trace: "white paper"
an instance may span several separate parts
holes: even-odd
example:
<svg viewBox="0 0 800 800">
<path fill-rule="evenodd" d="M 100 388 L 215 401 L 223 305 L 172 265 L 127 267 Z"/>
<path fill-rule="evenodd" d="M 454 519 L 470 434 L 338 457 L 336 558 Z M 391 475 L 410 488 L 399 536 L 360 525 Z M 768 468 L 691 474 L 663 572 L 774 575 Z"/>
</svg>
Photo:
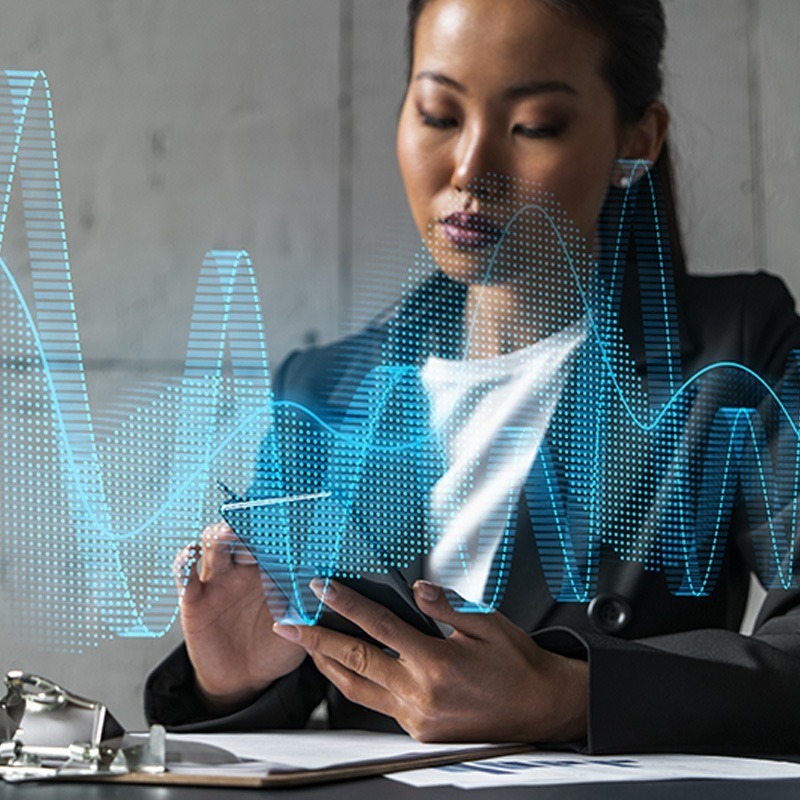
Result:
<svg viewBox="0 0 800 800">
<path fill-rule="evenodd" d="M 707 756 L 671 755 L 597 756 L 538 752 L 441 767 L 388 774 L 388 778 L 416 787 L 451 786 L 466 789 L 564 784 L 676 780 L 689 779 L 763 780 L 787 778 L 800 778 L 800 764 L 768 760 Z"/>
<path fill-rule="evenodd" d="M 233 778 L 251 777 L 262 778 L 282 769 L 280 765 L 258 761 L 248 761 L 239 763 L 223 764 L 211 764 L 184 762 L 167 764 L 168 772 L 175 774 L 182 774 L 196 776 L 222 777 Z"/>
<path fill-rule="evenodd" d="M 421 744 L 407 735 L 364 731 L 327 730 L 323 731 L 293 731 L 239 734 L 230 733 L 214 734 L 168 734 L 167 742 L 179 746 L 183 741 L 219 747 L 241 758 L 269 764 L 273 768 L 318 769 L 360 762 L 390 759 L 394 760 L 412 756 L 428 756 L 494 746 L 475 744 Z M 191 771 L 195 765 L 184 764 L 173 767 L 168 764 L 173 771 Z M 216 766 L 202 767 L 203 772 L 217 771 Z M 219 765 L 220 770 L 227 765 Z"/>
</svg>

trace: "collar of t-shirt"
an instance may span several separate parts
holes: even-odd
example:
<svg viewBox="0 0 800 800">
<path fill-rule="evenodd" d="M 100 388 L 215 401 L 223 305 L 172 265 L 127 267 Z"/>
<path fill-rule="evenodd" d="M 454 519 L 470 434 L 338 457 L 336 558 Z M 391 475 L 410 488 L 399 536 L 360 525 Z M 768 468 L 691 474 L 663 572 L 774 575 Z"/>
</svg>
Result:
<svg viewBox="0 0 800 800">
<path fill-rule="evenodd" d="M 587 337 L 586 320 L 582 320 L 524 349 L 487 359 L 447 360 L 431 356 L 422 367 L 421 378 L 430 400 L 432 427 L 442 451 L 445 470 L 432 489 L 428 510 L 435 544 L 425 559 L 424 572 L 428 579 L 451 588 L 471 603 L 483 603 L 486 586 L 498 547 L 510 545 L 505 531 L 526 477 L 535 458 L 570 371 L 575 352 Z"/>
</svg>

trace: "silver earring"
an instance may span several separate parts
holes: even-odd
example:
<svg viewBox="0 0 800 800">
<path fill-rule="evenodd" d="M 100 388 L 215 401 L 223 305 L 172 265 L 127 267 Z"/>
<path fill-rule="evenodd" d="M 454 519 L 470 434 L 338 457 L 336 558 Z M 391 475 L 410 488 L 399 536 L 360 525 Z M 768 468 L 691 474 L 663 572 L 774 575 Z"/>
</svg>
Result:
<svg viewBox="0 0 800 800">
<path fill-rule="evenodd" d="M 619 188 L 623 189 L 627 189 L 631 184 L 631 179 L 627 175 L 623 175 L 618 179 L 617 184 Z"/>
</svg>

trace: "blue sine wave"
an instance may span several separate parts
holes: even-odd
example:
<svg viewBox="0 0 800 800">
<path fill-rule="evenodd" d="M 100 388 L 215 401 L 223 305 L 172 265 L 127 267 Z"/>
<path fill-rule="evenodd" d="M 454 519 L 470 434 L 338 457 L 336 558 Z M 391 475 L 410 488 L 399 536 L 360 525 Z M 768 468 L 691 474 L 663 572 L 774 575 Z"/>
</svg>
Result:
<svg viewBox="0 0 800 800">
<path fill-rule="evenodd" d="M 359 577 L 436 556 L 444 580 L 476 586 L 463 610 L 487 610 L 502 603 L 512 563 L 520 491 L 530 514 L 542 569 L 556 600 L 586 603 L 596 592 L 600 565 L 609 555 L 662 575 L 674 594 L 700 596 L 712 593 L 725 555 L 729 523 L 738 496 L 744 501 L 760 578 L 766 586 L 795 586 L 800 398 L 797 354 L 791 354 L 782 381 L 729 361 L 711 363 L 684 377 L 668 234 L 657 181 L 642 163 L 625 164 L 632 178 L 601 233 L 607 257 L 597 263 L 580 233 L 554 198 L 535 185 L 502 185 L 509 204 L 487 260 L 474 263 L 444 247 L 433 229 L 412 264 L 406 291 L 367 335 L 339 347 L 331 395 L 310 408 L 307 398 L 273 395 L 261 305 L 251 260 L 245 251 L 209 251 L 200 270 L 183 374 L 135 386 L 103 413 L 90 408 L 70 267 L 50 89 L 43 72 L 8 70 L 0 74 L 0 320 L 2 328 L 2 488 L 5 496 L 2 595 L 5 614 L 31 635 L 62 649 L 80 649 L 110 637 L 161 637 L 175 621 L 179 601 L 171 565 L 177 552 L 219 515 L 219 478 L 252 501 L 231 509 L 236 529 L 270 572 L 278 590 L 266 598 L 282 608 L 287 597 L 302 621 L 316 622 L 321 607 L 306 585 L 314 575 Z M 488 419 L 498 412 L 490 397 L 496 378 L 482 378 L 481 348 L 505 311 L 492 290 L 468 305 L 462 283 L 445 275 L 472 273 L 488 290 L 523 270 L 536 300 L 520 311 L 519 328 L 570 350 L 565 373 L 532 399 L 543 429 L 514 419 L 500 429 L 487 450 L 453 469 L 453 445 L 468 417 L 458 407 L 438 422 L 426 371 L 431 356 L 458 365 L 453 382 L 479 385 Z M 2 253 L 14 186 L 22 199 L 33 290 L 29 304 Z M 626 260 L 634 249 L 637 257 L 645 372 L 626 343 L 621 312 Z M 508 468 L 522 476 L 516 488 L 499 492 L 472 536 L 457 534 L 475 487 L 503 481 Z M 483 190 L 497 192 L 500 176 L 487 176 Z"/>
<path fill-rule="evenodd" d="M 72 286 L 50 92 L 44 73 L 7 70 L 0 80 L 0 254 L 3 345 L 3 464 L 6 614 L 27 633 L 64 648 L 80 648 L 111 636 L 161 636 L 176 617 L 177 599 L 170 566 L 177 551 L 217 514 L 218 492 L 210 487 L 221 474 L 245 486 L 250 479 L 258 446 L 270 422 L 270 388 L 266 345 L 255 279 L 249 257 L 243 252 L 208 252 L 199 277 L 184 373 L 170 380 L 135 387 L 103 416 L 91 415 Z M 1 253 L 13 185 L 21 189 L 32 281 L 34 316 Z"/>
</svg>

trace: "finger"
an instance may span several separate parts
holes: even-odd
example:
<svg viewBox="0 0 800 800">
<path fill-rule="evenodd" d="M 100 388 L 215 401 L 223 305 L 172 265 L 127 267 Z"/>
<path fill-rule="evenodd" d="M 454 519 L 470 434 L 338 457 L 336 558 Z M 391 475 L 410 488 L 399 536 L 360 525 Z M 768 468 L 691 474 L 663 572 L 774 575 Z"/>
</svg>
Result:
<svg viewBox="0 0 800 800">
<path fill-rule="evenodd" d="M 271 615 L 274 620 L 281 622 L 286 619 L 291 609 L 290 603 L 283 591 L 273 582 L 263 569 L 260 573 L 260 577 L 263 594 Z"/>
<path fill-rule="evenodd" d="M 312 653 L 312 657 L 318 670 L 334 684 L 349 701 L 361 705 L 388 716 L 396 716 L 397 699 L 395 694 L 365 677 L 353 672 L 334 659 L 329 658 L 319 653 Z"/>
<path fill-rule="evenodd" d="M 236 566 L 258 566 L 257 560 L 240 539 L 236 535 L 227 523 L 222 522 L 205 529 L 213 540 L 213 546 L 220 549 L 220 557 L 227 544 L 231 561 Z"/>
<path fill-rule="evenodd" d="M 231 528 L 225 523 L 220 522 L 207 527 L 201 535 L 202 551 L 202 560 L 200 576 L 202 582 L 209 582 L 215 576 L 223 574 L 233 567 L 232 546 L 236 538 Z"/>
<path fill-rule="evenodd" d="M 230 544 L 230 548 L 233 564 L 238 567 L 245 567 L 258 566 L 258 561 L 237 536 L 233 540 Z"/>
<path fill-rule="evenodd" d="M 451 604 L 447 596 L 448 592 L 460 600 L 459 596 L 452 591 L 425 580 L 417 580 L 413 586 L 415 600 L 421 611 L 436 620 L 450 626 L 457 631 L 471 638 L 486 640 L 492 639 L 492 632 L 496 630 L 499 621 L 503 616 L 492 611 L 485 613 L 479 611 L 473 612 L 465 612 L 457 611 Z"/>
<path fill-rule="evenodd" d="M 358 626 L 374 639 L 402 655 L 407 655 L 413 658 L 429 652 L 431 637 L 418 631 L 410 625 L 404 622 L 385 607 L 364 597 L 357 592 L 335 581 L 315 579 L 310 584 L 315 595 L 329 607 Z"/>
<path fill-rule="evenodd" d="M 172 571 L 178 593 L 181 600 L 185 598 L 191 600 L 201 588 L 198 576 L 198 564 L 200 557 L 200 547 L 198 543 L 194 542 L 181 549 L 173 560 Z"/>
<path fill-rule="evenodd" d="M 275 623 L 272 628 L 276 634 L 303 647 L 313 656 L 323 656 L 338 663 L 347 670 L 387 689 L 397 688 L 400 666 L 397 659 L 390 656 L 375 646 L 357 638 L 328 629 L 320 625 L 295 625 Z"/>
</svg>

